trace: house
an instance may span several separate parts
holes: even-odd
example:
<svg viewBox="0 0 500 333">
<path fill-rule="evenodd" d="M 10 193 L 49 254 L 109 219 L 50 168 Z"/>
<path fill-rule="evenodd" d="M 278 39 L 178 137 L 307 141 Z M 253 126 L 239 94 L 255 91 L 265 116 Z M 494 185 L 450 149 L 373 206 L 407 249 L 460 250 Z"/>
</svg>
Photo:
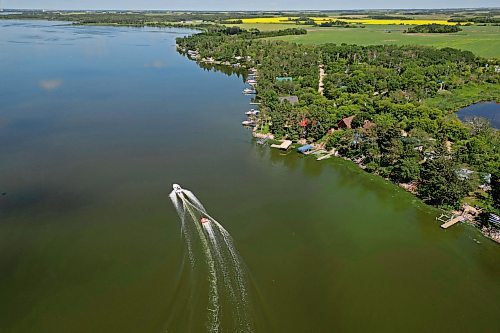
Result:
<svg viewBox="0 0 500 333">
<path fill-rule="evenodd" d="M 298 97 L 296 96 L 282 96 L 284 97 L 279 97 L 280 102 L 288 101 L 290 104 L 294 105 L 298 103 L 299 101 Z"/>
<path fill-rule="evenodd" d="M 362 128 L 366 130 L 368 130 L 374 127 L 375 125 L 375 123 L 374 123 L 369 120 L 365 120 L 363 125 Z"/>
<path fill-rule="evenodd" d="M 499 227 L 500 227 L 500 217 L 497 215 L 491 213 L 489 216 L 488 221 L 489 222 Z"/>
<path fill-rule="evenodd" d="M 340 128 L 346 128 L 351 129 L 352 127 L 352 122 L 355 117 L 355 115 L 348 117 L 343 119 L 338 122 L 337 127 Z"/>
</svg>

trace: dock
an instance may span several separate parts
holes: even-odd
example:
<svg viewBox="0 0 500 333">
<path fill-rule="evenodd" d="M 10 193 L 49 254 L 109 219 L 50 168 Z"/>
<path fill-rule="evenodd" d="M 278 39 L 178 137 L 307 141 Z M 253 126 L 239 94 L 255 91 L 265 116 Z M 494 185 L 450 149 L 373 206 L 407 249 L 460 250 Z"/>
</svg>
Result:
<svg viewBox="0 0 500 333">
<path fill-rule="evenodd" d="M 303 154 L 308 155 L 317 155 L 315 156 L 326 153 L 328 152 L 322 148 L 316 148 L 316 149 L 308 151 Z"/>
<path fill-rule="evenodd" d="M 333 157 L 331 156 L 336 156 L 336 152 L 334 151 L 335 152 L 331 152 L 325 155 L 318 157 L 317 160 L 318 161 L 324 160 Z"/>
<path fill-rule="evenodd" d="M 288 150 L 292 144 L 292 141 L 288 140 L 284 140 L 281 144 L 272 144 L 271 147 L 283 150 Z"/>
<path fill-rule="evenodd" d="M 441 228 L 446 229 L 460 222 L 463 222 L 465 219 L 466 218 L 460 215 L 456 216 L 448 216 L 443 214 L 439 217 L 435 219 L 444 223 L 440 225 Z"/>
</svg>

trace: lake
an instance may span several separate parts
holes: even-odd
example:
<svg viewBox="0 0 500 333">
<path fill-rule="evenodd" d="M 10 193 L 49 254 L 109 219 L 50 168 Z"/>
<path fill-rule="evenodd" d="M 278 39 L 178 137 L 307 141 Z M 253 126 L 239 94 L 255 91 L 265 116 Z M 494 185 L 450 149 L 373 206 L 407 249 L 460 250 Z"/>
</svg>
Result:
<svg viewBox="0 0 500 333">
<path fill-rule="evenodd" d="M 351 163 L 336 158 L 320 162 L 292 152 L 287 154 L 255 144 L 250 132 L 240 125 L 249 106 L 249 97 L 240 94 L 245 85 L 242 77 L 203 69 L 175 51 L 175 38 L 192 32 L 180 29 L 169 29 L 71 26 L 60 22 L 0 21 L 0 195 L 0 277 L 0 332 L 203 332 L 207 330 L 207 273 L 200 269 L 187 275 L 185 239 L 181 237 L 181 221 L 168 196 L 175 182 L 192 191 L 231 235 L 244 267 L 251 314 L 249 320 L 255 332 L 421 332 L 425 331 L 500 332 L 500 247 L 466 224 L 443 231 L 435 219 L 440 213 L 385 180 L 361 171 Z M 235 328 L 225 324 L 219 331 L 232 333 Z M 220 313 L 227 324 L 227 313 Z"/>
<path fill-rule="evenodd" d="M 477 103 L 461 109 L 457 112 L 457 116 L 463 121 L 469 119 L 473 117 L 479 117 L 487 119 L 490 123 L 493 128 L 500 129 L 500 104 L 493 102 L 483 102 L 481 103 Z"/>
</svg>

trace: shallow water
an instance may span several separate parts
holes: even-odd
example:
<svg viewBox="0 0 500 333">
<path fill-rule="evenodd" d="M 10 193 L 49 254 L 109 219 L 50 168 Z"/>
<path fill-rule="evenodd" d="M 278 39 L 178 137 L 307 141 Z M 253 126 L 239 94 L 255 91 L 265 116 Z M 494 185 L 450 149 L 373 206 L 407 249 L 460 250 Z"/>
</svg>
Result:
<svg viewBox="0 0 500 333">
<path fill-rule="evenodd" d="M 193 191 L 209 211 L 231 234 L 248 274 L 253 310 L 252 319 L 258 332 L 351 332 L 424 331 L 491 332 L 500 330 L 497 318 L 500 308 L 500 247 L 463 224 L 443 232 L 434 218 L 440 213 L 426 206 L 402 190 L 339 159 L 320 162 L 292 153 L 286 155 L 255 144 L 249 132 L 240 125 L 250 97 L 242 96 L 243 78 L 202 69 L 175 52 L 175 38 L 190 31 L 105 27 L 76 27 L 54 22 L 23 21 L 0 21 L 0 194 L 0 241 L 0 328 L 4 332 L 205 332 L 207 299 L 207 285 L 203 269 L 197 285 L 187 278 L 185 263 L 186 249 L 180 230 L 179 218 L 168 197 L 173 182 Z M 199 297 L 187 298 L 193 289 Z"/>
</svg>

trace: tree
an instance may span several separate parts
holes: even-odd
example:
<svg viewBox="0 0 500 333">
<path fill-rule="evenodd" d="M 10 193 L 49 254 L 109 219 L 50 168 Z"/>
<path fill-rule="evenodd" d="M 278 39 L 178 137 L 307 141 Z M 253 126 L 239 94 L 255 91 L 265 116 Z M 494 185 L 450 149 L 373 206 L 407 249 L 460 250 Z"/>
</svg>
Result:
<svg viewBox="0 0 500 333">
<path fill-rule="evenodd" d="M 493 201 L 493 206 L 498 210 L 500 210 L 500 171 L 496 170 L 498 171 L 492 175 L 491 182 L 491 194 Z"/>
<path fill-rule="evenodd" d="M 398 163 L 393 170 L 392 178 L 404 182 L 409 182 L 414 181 L 418 179 L 420 175 L 420 165 L 415 158 L 405 158 Z"/>
<path fill-rule="evenodd" d="M 446 155 L 442 155 L 437 158 L 431 159 L 424 163 L 420 173 L 421 183 L 418 190 L 421 197 L 431 203 L 441 206 L 448 206 L 457 207 L 459 204 L 461 199 L 467 194 L 470 189 L 470 186 L 467 180 L 459 178 L 457 174 L 457 168 L 451 159 Z"/>
</svg>

